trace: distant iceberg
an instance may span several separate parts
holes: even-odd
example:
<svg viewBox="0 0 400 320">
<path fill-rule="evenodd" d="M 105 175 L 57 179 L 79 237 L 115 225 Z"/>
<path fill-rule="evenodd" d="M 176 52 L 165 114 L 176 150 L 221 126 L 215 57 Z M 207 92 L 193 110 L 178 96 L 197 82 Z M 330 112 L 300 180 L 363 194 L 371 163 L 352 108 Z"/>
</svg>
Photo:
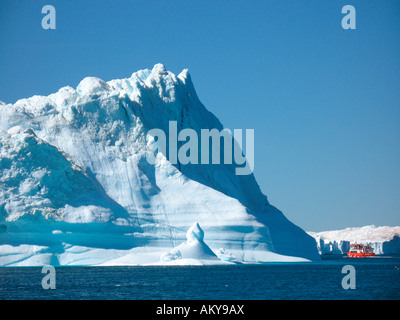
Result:
<svg viewBox="0 0 400 320">
<path fill-rule="evenodd" d="M 363 244 L 371 246 L 373 248 L 373 252 L 377 255 L 395 255 L 400 254 L 400 227 L 391 227 L 385 226 L 377 227 L 373 225 L 353 228 L 348 228 L 341 230 L 318 232 L 308 232 L 316 241 L 319 253 L 322 254 L 346 254 L 350 247 L 350 244 L 355 243 Z"/>
</svg>

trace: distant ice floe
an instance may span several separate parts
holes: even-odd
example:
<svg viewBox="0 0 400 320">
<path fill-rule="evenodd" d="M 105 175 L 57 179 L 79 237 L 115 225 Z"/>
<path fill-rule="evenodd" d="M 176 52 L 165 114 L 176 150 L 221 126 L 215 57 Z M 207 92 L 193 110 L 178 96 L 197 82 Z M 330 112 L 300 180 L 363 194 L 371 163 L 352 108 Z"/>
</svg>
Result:
<svg viewBox="0 0 400 320">
<path fill-rule="evenodd" d="M 373 251 L 376 255 L 387 255 L 400 254 L 400 226 L 394 227 L 383 226 L 379 227 L 373 225 L 361 227 L 349 228 L 341 230 L 318 232 L 308 232 L 311 236 L 315 238 L 317 245 L 320 254 L 345 254 L 350 248 L 350 244 L 356 243 L 368 245 L 372 247 Z"/>
</svg>

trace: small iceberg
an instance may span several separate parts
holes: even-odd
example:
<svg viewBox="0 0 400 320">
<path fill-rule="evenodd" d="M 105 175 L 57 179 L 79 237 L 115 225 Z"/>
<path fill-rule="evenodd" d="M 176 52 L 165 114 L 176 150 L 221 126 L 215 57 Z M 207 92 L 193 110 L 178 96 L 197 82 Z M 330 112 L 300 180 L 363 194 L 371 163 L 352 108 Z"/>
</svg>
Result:
<svg viewBox="0 0 400 320">
<path fill-rule="evenodd" d="M 160 260 L 160 264 L 173 265 L 195 265 L 218 264 L 226 264 L 227 262 L 221 260 L 209 247 L 204 241 L 204 232 L 197 221 L 188 229 L 186 236 L 187 240 L 173 249 L 161 255 Z"/>
</svg>

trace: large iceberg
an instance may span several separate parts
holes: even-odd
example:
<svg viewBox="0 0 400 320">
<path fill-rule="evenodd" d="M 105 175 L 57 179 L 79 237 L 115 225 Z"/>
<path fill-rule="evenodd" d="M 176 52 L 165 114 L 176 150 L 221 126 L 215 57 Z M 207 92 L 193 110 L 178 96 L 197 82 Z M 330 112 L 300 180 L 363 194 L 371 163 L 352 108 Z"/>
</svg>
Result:
<svg viewBox="0 0 400 320">
<path fill-rule="evenodd" d="M 350 248 L 350 244 L 357 243 L 371 246 L 375 255 L 395 255 L 400 254 L 400 226 L 394 227 L 383 226 L 379 227 L 372 225 L 368 226 L 348 228 L 342 230 L 338 230 L 319 232 L 307 232 L 315 238 L 320 255 L 329 254 L 339 254 L 337 255 L 345 254 Z"/>
<path fill-rule="evenodd" d="M 197 95 L 189 74 L 185 68 L 178 76 L 166 70 L 162 64 L 156 64 L 152 70 L 147 69 L 133 73 L 131 77 L 106 82 L 95 77 L 87 77 L 80 82 L 76 89 L 65 87 L 48 96 L 36 96 L 20 100 L 13 104 L 0 103 L 0 265 L 5 266 L 54 264 L 52 265 L 130 265 L 159 264 L 161 254 L 170 252 L 169 258 L 179 257 L 177 246 L 186 241 L 186 232 L 196 221 L 202 227 L 207 244 L 212 252 L 226 260 L 242 263 L 259 263 L 271 261 L 299 261 L 320 259 L 314 239 L 284 217 L 280 211 L 271 205 L 261 191 L 253 175 L 236 175 L 236 164 L 174 164 L 166 154 L 158 153 L 153 164 L 146 160 L 154 138 L 148 132 L 157 127 L 168 134 L 170 121 L 176 121 L 179 130 L 189 127 L 200 134 L 201 129 L 224 129 L 218 119 L 203 106 Z"/>
</svg>

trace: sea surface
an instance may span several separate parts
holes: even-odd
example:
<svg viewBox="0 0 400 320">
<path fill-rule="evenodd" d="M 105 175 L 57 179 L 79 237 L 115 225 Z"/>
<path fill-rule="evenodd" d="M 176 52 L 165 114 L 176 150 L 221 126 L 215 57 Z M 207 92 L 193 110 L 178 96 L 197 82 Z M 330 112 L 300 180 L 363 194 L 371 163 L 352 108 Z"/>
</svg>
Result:
<svg viewBox="0 0 400 320">
<path fill-rule="evenodd" d="M 199 266 L 169 267 L 55 267 L 55 289 L 42 289 L 42 279 L 46 276 L 41 267 L 18 267 L 0 268 L 0 300 L 44 300 L 51 299 L 62 300 L 66 299 L 93 300 L 213 300 L 359 300 L 400 300 L 400 257 L 379 257 L 354 259 L 345 257 L 335 257 L 316 262 L 288 263 L 272 263 L 261 265 Z M 344 277 L 349 276 L 349 272 L 341 273 L 346 265 L 354 266 L 355 289 L 343 289 L 342 282 Z"/>
</svg>

